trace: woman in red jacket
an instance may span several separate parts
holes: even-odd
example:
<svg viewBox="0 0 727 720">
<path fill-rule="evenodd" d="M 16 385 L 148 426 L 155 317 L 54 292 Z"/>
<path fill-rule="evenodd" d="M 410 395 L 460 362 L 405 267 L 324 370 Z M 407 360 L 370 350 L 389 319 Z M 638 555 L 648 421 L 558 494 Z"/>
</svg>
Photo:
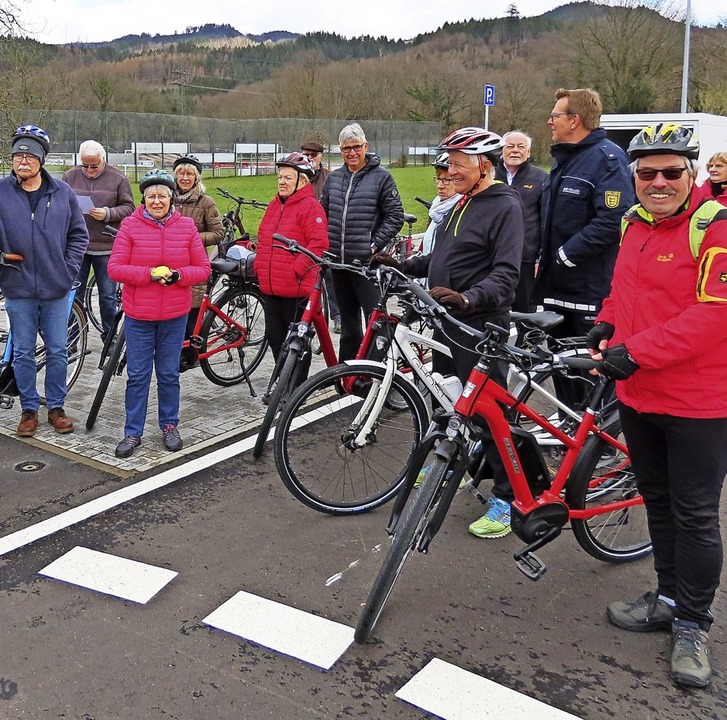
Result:
<svg viewBox="0 0 727 720">
<path fill-rule="evenodd" d="M 179 451 L 184 444 L 178 431 L 180 394 L 179 373 L 179 359 L 185 331 L 186 318 L 191 306 L 191 286 L 206 280 L 210 271 L 210 263 L 192 218 L 184 217 L 172 206 L 172 199 L 176 184 L 172 175 L 162 170 L 152 170 L 143 177 L 140 183 L 144 203 L 124 220 L 114 242 L 107 272 L 114 281 L 123 283 L 122 297 L 127 348 L 127 382 L 125 399 L 126 417 L 124 437 L 115 450 L 116 457 L 129 458 L 140 444 L 145 424 L 152 370 L 155 369 L 158 388 L 158 416 L 165 449 Z"/>
<path fill-rule="evenodd" d="M 316 279 L 317 267 L 302 253 L 292 253 L 284 246 L 274 241 L 272 235 L 278 233 L 297 242 L 319 256 L 328 249 L 327 220 L 321 204 L 316 200 L 310 181 L 314 174 L 314 168 L 310 159 L 297 151 L 277 160 L 278 176 L 278 193 L 270 203 L 259 227 L 257 251 L 254 267 L 265 302 L 266 336 L 276 360 L 287 333 L 289 325 L 300 318 Z"/>
</svg>

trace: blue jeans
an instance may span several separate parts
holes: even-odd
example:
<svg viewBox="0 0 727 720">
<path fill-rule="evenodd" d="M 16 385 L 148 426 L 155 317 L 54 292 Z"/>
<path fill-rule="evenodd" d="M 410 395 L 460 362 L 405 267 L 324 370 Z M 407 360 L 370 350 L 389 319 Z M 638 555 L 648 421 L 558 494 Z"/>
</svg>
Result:
<svg viewBox="0 0 727 720">
<path fill-rule="evenodd" d="M 142 437 L 147 413 L 149 389 L 153 367 L 157 378 L 158 417 L 160 429 L 169 424 L 176 426 L 179 422 L 180 384 L 179 363 L 187 315 L 174 319 L 158 321 L 142 321 L 125 316 L 125 331 L 127 347 L 127 381 L 125 397 L 126 418 L 124 435 L 134 437 Z"/>
<path fill-rule="evenodd" d="M 77 279 L 80 284 L 77 290 L 77 298 L 85 304 L 85 293 L 89 275 L 92 267 L 96 280 L 96 286 L 98 293 L 99 305 L 102 327 L 102 339 L 104 339 L 111 330 L 114 320 L 117 306 L 116 295 L 116 283 L 109 278 L 107 270 L 110 255 L 92 255 L 86 254 L 82 263 Z"/>
<path fill-rule="evenodd" d="M 37 338 L 39 331 L 45 345 L 47 358 L 45 370 L 45 394 L 48 409 L 63 407 L 67 392 L 66 378 L 67 372 L 67 353 L 66 346 L 69 311 L 69 296 L 51 300 L 6 298 L 6 309 L 12 332 L 14 373 L 22 410 L 39 411 L 40 399 L 36 386 L 36 360 L 35 351 Z"/>
</svg>

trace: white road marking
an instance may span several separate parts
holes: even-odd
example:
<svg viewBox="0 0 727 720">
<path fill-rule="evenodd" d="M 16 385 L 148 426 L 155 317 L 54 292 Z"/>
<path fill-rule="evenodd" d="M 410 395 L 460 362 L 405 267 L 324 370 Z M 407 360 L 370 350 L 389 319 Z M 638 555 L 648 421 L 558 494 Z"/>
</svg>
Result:
<svg viewBox="0 0 727 720">
<path fill-rule="evenodd" d="M 141 604 L 145 604 L 178 575 L 178 572 L 78 546 L 68 552 L 41 570 L 40 574 L 62 581 Z"/>
<path fill-rule="evenodd" d="M 17 549 L 121 505 L 129 501 L 166 486 L 197 472 L 206 469 L 251 449 L 255 441 L 255 435 L 174 468 L 167 470 L 149 478 L 95 499 L 77 507 L 0 538 L 0 557 Z"/>
<path fill-rule="evenodd" d="M 246 592 L 240 591 L 205 618 L 203 623 L 326 670 L 331 667 L 353 642 L 353 628 Z"/>
<path fill-rule="evenodd" d="M 475 717 L 481 720 L 498 720 L 505 717 L 509 720 L 581 720 L 575 716 L 439 659 L 434 658 L 396 693 L 397 697 L 445 720 L 470 720 Z"/>
</svg>

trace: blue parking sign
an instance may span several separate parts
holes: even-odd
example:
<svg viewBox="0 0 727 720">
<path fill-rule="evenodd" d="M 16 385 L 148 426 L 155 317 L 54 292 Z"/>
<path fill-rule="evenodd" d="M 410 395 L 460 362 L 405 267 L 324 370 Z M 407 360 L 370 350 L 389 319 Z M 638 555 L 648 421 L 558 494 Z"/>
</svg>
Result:
<svg viewBox="0 0 727 720">
<path fill-rule="evenodd" d="M 488 84 L 484 86 L 484 106 L 494 106 L 495 102 L 495 86 Z"/>
</svg>

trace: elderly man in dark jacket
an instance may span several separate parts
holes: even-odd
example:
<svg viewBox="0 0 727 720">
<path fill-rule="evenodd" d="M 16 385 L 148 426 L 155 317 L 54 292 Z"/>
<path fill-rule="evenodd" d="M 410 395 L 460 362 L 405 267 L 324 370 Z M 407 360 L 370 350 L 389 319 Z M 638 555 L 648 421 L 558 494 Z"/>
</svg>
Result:
<svg viewBox="0 0 727 720">
<path fill-rule="evenodd" d="M 320 200 L 328 217 L 328 232 L 331 252 L 342 262 L 350 263 L 357 260 L 366 265 L 374 253 L 384 248 L 400 231 L 404 222 L 404 214 L 396 184 L 388 171 L 382 167 L 377 156 L 369 152 L 364 132 L 358 124 L 352 124 L 343 128 L 339 136 L 339 143 L 345 164 L 329 174 Z M 342 271 L 333 271 L 333 284 L 341 315 L 341 335 L 339 360 L 354 359 L 363 336 L 362 313 L 366 319 L 380 298 L 377 288 L 363 277 Z"/>
</svg>

